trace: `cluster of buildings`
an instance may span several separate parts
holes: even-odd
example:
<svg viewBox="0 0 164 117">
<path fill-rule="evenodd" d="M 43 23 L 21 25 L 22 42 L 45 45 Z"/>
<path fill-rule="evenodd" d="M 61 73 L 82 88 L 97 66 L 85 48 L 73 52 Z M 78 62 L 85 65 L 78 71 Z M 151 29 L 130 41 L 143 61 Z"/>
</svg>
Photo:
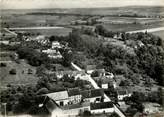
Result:
<svg viewBox="0 0 164 117">
<path fill-rule="evenodd" d="M 107 113 L 111 113 L 114 112 L 114 106 L 112 102 L 105 102 L 103 101 L 104 97 L 104 93 L 103 89 L 96 89 L 80 91 L 78 88 L 74 88 L 76 89 L 70 89 L 63 91 L 53 93 L 45 94 L 46 96 L 52 100 L 61 108 L 65 109 L 66 106 L 68 110 L 69 109 L 71 108 L 68 107 L 73 105 L 76 107 L 71 109 L 80 109 L 78 110 L 80 111 L 78 112 L 87 110 L 89 111 L 93 114 Z M 82 107 L 84 108 L 81 108 Z"/>
<path fill-rule="evenodd" d="M 52 41 L 52 45 L 51 48 L 46 50 L 42 50 L 42 52 L 48 54 L 48 57 L 51 58 L 55 59 L 59 59 L 63 58 L 63 57 L 60 52 L 59 49 L 63 48 L 64 46 L 65 45 L 61 45 L 58 41 L 54 41 L 53 43 Z"/>
</svg>

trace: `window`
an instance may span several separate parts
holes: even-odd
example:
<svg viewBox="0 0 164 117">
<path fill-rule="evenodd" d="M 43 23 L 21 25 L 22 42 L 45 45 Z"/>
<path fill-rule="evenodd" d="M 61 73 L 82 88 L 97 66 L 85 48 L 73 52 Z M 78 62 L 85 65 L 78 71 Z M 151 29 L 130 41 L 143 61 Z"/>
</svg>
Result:
<svg viewBox="0 0 164 117">
<path fill-rule="evenodd" d="M 63 106 L 64 104 L 62 100 L 60 103 L 60 106 Z"/>
<path fill-rule="evenodd" d="M 96 98 L 96 101 L 100 101 L 100 98 Z"/>
</svg>

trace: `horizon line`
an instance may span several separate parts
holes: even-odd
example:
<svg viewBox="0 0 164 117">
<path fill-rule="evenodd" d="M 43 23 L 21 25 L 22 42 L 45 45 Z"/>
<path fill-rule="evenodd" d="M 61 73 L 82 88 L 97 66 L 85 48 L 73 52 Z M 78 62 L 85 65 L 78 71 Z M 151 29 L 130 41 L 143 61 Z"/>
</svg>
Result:
<svg viewBox="0 0 164 117">
<path fill-rule="evenodd" d="M 115 6 L 111 7 L 113 6 L 107 7 L 75 7 L 69 8 L 71 7 L 64 7 L 66 8 L 62 7 L 52 8 L 54 7 L 47 8 L 49 7 L 45 8 L 46 7 L 42 8 L 3 8 L 2 6 L 1 10 L 28 10 L 32 9 L 30 10 L 41 9 L 98 9 L 105 8 L 103 9 L 108 8 L 117 8 L 132 7 L 164 7 L 164 5 L 126 5 L 128 6 L 124 5 L 126 6 Z"/>
</svg>

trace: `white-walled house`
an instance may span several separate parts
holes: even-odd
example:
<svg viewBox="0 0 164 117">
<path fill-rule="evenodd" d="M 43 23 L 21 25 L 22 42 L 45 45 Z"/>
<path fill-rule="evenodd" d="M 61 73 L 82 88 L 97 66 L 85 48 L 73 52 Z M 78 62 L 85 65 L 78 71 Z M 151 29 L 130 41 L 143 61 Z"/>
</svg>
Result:
<svg viewBox="0 0 164 117">
<path fill-rule="evenodd" d="M 108 79 L 109 78 L 113 79 L 114 77 L 113 73 L 107 72 L 106 71 L 105 75 Z"/>
<path fill-rule="evenodd" d="M 112 102 L 102 102 L 100 103 L 91 103 L 90 106 L 90 111 L 92 114 L 96 114 L 109 113 L 113 113 L 114 111 L 114 107 Z"/>
<path fill-rule="evenodd" d="M 77 88 L 73 88 L 75 89 L 69 89 L 68 92 L 69 100 L 69 104 L 76 104 L 81 102 L 82 95 L 81 94 L 79 89 Z"/>
<path fill-rule="evenodd" d="M 42 50 L 42 52 L 48 54 L 48 57 L 51 58 L 57 59 L 57 58 L 61 59 L 62 57 L 61 53 L 59 51 L 51 49 L 46 49 L 48 50 Z"/>
<path fill-rule="evenodd" d="M 68 92 L 66 91 L 59 91 L 61 92 L 50 93 L 45 95 L 47 96 L 54 101 L 60 106 L 63 106 L 68 105 L 69 101 Z"/>
<path fill-rule="evenodd" d="M 88 102 L 93 103 L 101 102 L 101 100 L 103 97 L 104 93 L 102 89 L 92 89 L 94 90 L 89 90 L 81 91 L 82 98 L 84 102 Z"/>
<path fill-rule="evenodd" d="M 100 77 L 94 77 L 93 79 L 98 83 L 101 88 L 106 89 L 110 88 L 111 87 L 116 88 L 117 86 L 115 79 L 104 76 Z"/>
<path fill-rule="evenodd" d="M 70 77 L 74 76 L 75 78 L 75 80 L 80 77 L 80 78 L 84 77 L 85 77 L 85 71 L 84 70 L 82 71 L 74 71 L 71 70 L 67 71 L 59 71 L 55 72 L 55 73 L 58 78 L 62 78 L 64 75 L 68 75 Z M 86 78 L 84 78 L 84 79 L 85 79 Z"/>
<path fill-rule="evenodd" d="M 131 97 L 132 93 L 132 92 L 126 89 L 118 89 L 117 92 L 117 96 L 118 100 L 122 100 L 126 97 Z"/>
<path fill-rule="evenodd" d="M 85 68 L 86 73 L 91 74 L 92 74 L 93 70 L 94 72 L 96 68 L 96 65 L 87 65 Z"/>
<path fill-rule="evenodd" d="M 59 48 L 57 49 L 62 48 L 62 45 L 57 41 L 53 41 L 52 44 L 52 49 Z"/>
</svg>

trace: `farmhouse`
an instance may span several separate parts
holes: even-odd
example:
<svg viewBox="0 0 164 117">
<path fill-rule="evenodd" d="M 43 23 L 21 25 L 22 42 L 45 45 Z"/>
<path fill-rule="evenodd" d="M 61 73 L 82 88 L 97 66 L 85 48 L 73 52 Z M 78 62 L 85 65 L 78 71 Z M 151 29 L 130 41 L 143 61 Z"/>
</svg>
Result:
<svg viewBox="0 0 164 117">
<path fill-rule="evenodd" d="M 101 76 L 103 77 L 95 77 L 93 78 L 101 88 L 106 89 L 110 88 L 111 87 L 116 88 L 117 86 L 115 79 L 105 76 Z"/>
<path fill-rule="evenodd" d="M 114 112 L 114 107 L 112 102 L 103 102 L 101 103 L 91 103 L 90 106 L 90 110 L 92 114 L 97 114 L 106 113 L 110 113 Z"/>
<path fill-rule="evenodd" d="M 49 59 L 50 58 L 57 59 L 61 59 L 62 57 L 61 53 L 59 51 L 50 49 L 46 49 L 48 50 L 42 50 L 42 52 L 48 54 Z"/>
<path fill-rule="evenodd" d="M 54 49 L 59 48 L 57 49 L 62 48 L 62 45 L 57 41 L 53 41 L 52 43 L 52 47 L 50 48 Z"/>
<path fill-rule="evenodd" d="M 74 76 L 75 78 L 75 79 L 79 77 L 81 77 L 85 75 L 85 71 L 84 70 L 82 71 L 74 71 L 68 70 L 70 71 L 59 71 L 55 72 L 55 73 L 58 78 L 62 78 L 64 75 L 68 75 L 69 77 Z"/>
<path fill-rule="evenodd" d="M 8 45 L 9 43 L 9 41 L 7 40 L 2 40 L 1 39 L 0 44 Z"/>
<path fill-rule="evenodd" d="M 87 65 L 85 68 L 86 73 L 91 74 L 94 70 L 95 72 L 96 66 L 97 65 Z"/>
<path fill-rule="evenodd" d="M 103 95 L 104 93 L 102 89 L 95 89 L 91 90 L 81 91 L 82 98 L 84 102 L 88 102 L 95 103 L 99 102 L 103 99 Z"/>
<path fill-rule="evenodd" d="M 73 89 L 69 89 L 68 92 L 69 100 L 69 104 L 76 104 L 80 102 L 81 100 L 82 95 L 81 94 L 79 88 L 75 88 Z"/>
<path fill-rule="evenodd" d="M 101 77 L 101 88 L 106 89 L 107 89 L 112 86 L 114 88 L 118 87 L 117 86 L 115 80 L 111 79 L 107 77 Z"/>
<path fill-rule="evenodd" d="M 130 90 L 124 89 L 117 89 L 117 96 L 118 100 L 122 100 L 126 97 L 131 97 L 132 93 Z"/>
<path fill-rule="evenodd" d="M 59 106 L 63 106 L 68 104 L 69 102 L 68 92 L 66 91 L 60 91 L 62 92 L 58 92 L 46 94 L 49 98 L 56 102 Z"/>
</svg>

